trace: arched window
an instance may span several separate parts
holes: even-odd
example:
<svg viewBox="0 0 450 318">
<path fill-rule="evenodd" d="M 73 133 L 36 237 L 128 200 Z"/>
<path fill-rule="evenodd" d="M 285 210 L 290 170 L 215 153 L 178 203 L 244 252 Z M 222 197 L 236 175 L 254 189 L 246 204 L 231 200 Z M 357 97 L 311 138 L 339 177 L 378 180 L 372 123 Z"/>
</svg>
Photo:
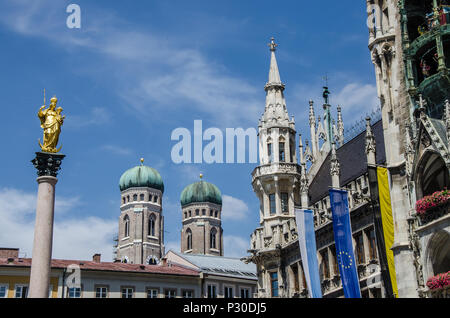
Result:
<svg viewBox="0 0 450 318">
<path fill-rule="evenodd" d="M 281 162 L 285 162 L 285 141 L 284 137 L 281 136 L 279 140 L 279 161 Z"/>
<path fill-rule="evenodd" d="M 140 194 L 140 201 L 144 201 L 144 194 Z"/>
<path fill-rule="evenodd" d="M 218 218 L 218 211 L 216 209 L 215 214 L 215 218 Z"/>
<path fill-rule="evenodd" d="M 123 199 L 123 204 L 127 203 L 126 202 L 126 198 L 125 197 L 121 198 Z"/>
<path fill-rule="evenodd" d="M 202 215 L 204 215 L 205 217 L 206 213 L 206 209 L 202 209 Z"/>
<path fill-rule="evenodd" d="M 154 202 L 156 203 L 158 200 L 158 196 L 154 196 Z"/>
<path fill-rule="evenodd" d="M 192 213 L 190 209 L 188 212 L 189 217 L 193 216 L 192 215 Z"/>
<path fill-rule="evenodd" d="M 187 216 L 187 212 L 184 212 L 184 217 L 186 220 Z"/>
<path fill-rule="evenodd" d="M 130 202 L 130 198 L 131 197 L 127 196 L 127 202 Z"/>
<path fill-rule="evenodd" d="M 148 235 L 153 236 L 155 236 L 155 216 L 152 214 L 149 219 Z"/>
<path fill-rule="evenodd" d="M 149 200 L 147 201 L 152 202 L 152 195 L 150 193 L 149 198 Z"/>
<path fill-rule="evenodd" d="M 133 201 L 137 201 L 137 194 L 134 194 L 133 197 Z"/>
<path fill-rule="evenodd" d="M 273 162 L 273 151 L 272 142 L 271 138 L 268 138 L 267 143 L 267 151 L 269 163 L 272 162 Z"/>
<path fill-rule="evenodd" d="M 129 235 L 129 229 L 130 225 L 129 222 L 130 224 L 129 216 L 127 215 L 125 215 L 124 220 L 124 237 L 128 237 Z"/>
<path fill-rule="evenodd" d="M 191 250 L 192 248 L 192 232 L 189 227 L 186 231 L 186 244 L 187 250 Z"/>
<path fill-rule="evenodd" d="M 196 216 L 199 216 L 199 209 L 196 209 L 195 212 Z"/>
<path fill-rule="evenodd" d="M 216 249 L 216 242 L 217 230 L 214 228 L 212 228 L 210 232 L 210 248 L 212 249 Z"/>
</svg>

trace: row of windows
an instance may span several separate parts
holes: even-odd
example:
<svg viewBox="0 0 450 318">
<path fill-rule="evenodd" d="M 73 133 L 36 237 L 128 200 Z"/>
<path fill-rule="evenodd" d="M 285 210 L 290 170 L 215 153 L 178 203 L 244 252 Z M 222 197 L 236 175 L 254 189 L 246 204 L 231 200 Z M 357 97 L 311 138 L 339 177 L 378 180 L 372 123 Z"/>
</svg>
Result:
<svg viewBox="0 0 450 318">
<path fill-rule="evenodd" d="M 278 161 L 281 162 L 286 162 L 285 149 L 285 142 L 279 142 L 279 148 Z M 269 161 L 270 163 L 274 162 L 273 147 L 273 143 L 269 140 L 267 144 L 267 150 Z M 293 145 L 290 150 L 290 161 L 288 161 L 292 163 L 295 161 L 294 160 L 293 156 L 295 151 Z"/>
<path fill-rule="evenodd" d="M 215 285 L 209 284 L 211 285 L 207 285 L 207 297 L 210 298 L 217 298 L 217 285 Z M 224 286 L 223 290 L 223 294 L 224 298 L 233 298 L 235 297 L 234 292 L 234 288 L 230 286 Z M 251 298 L 251 292 L 250 288 L 240 288 L 240 298 Z"/>
<path fill-rule="evenodd" d="M 148 221 L 147 232 L 148 235 L 151 236 L 155 236 L 155 228 L 156 218 L 154 214 L 151 214 Z M 129 237 L 130 231 L 129 233 L 130 227 L 130 219 L 128 215 L 125 215 L 123 219 L 124 223 L 124 237 Z"/>
<path fill-rule="evenodd" d="M 148 198 L 148 202 L 152 202 L 157 203 L 158 201 L 158 196 L 156 195 L 152 196 L 152 194 L 149 194 Z M 128 195 L 123 197 L 122 198 L 122 203 L 125 204 L 129 202 L 130 202 L 130 196 Z M 145 201 L 145 194 L 140 194 L 139 197 L 139 201 Z M 138 201 L 138 195 L 136 194 L 135 193 L 132 197 L 132 201 Z"/>
<path fill-rule="evenodd" d="M 97 287 L 96 286 L 95 295 L 96 298 L 107 298 L 109 295 L 109 287 L 105 286 Z M 121 298 L 134 298 L 135 294 L 135 287 L 121 287 Z M 82 294 L 82 287 L 75 287 L 73 288 L 69 288 L 67 294 L 67 298 L 81 298 Z M 147 298 L 158 298 L 160 291 L 158 288 L 146 288 L 146 294 Z M 164 298 L 173 298 L 177 297 L 177 289 L 164 289 Z M 194 290 L 182 290 L 180 295 L 184 298 L 194 298 Z"/>
<path fill-rule="evenodd" d="M 122 287 L 121 292 L 121 298 L 133 298 L 135 295 L 135 287 Z M 81 298 L 82 295 L 82 291 L 81 287 L 76 287 L 72 288 L 69 288 L 67 294 L 68 298 Z M 109 290 L 107 286 L 100 287 L 96 287 L 95 298 L 107 298 Z M 217 298 L 217 285 L 207 285 L 207 298 Z M 230 286 L 224 286 L 224 293 L 223 291 L 224 298 L 234 298 L 234 288 Z M 148 288 L 146 291 L 147 298 L 158 298 L 159 294 L 159 289 L 153 288 Z M 164 289 L 164 298 L 177 298 L 177 289 Z M 251 298 L 251 288 L 240 288 L 240 298 Z M 195 294 L 193 290 L 182 290 L 180 295 L 184 298 L 194 298 Z"/>
<path fill-rule="evenodd" d="M 209 216 L 211 217 L 218 218 L 219 216 L 219 211 L 210 209 L 209 212 Z M 184 218 L 192 217 L 193 215 L 191 210 L 189 210 L 184 212 Z M 207 214 L 206 208 L 201 210 L 201 215 L 204 216 L 208 215 Z M 194 213 L 195 213 L 194 216 L 200 216 L 200 209 L 196 209 Z"/>
<path fill-rule="evenodd" d="M 377 259 L 377 254 L 375 232 L 373 227 L 369 227 L 371 228 L 355 233 L 353 236 L 355 243 L 355 257 L 358 264 L 364 264 L 371 260 Z M 320 270 L 321 280 L 328 279 L 331 277 L 330 270 L 331 268 L 335 274 L 339 273 L 338 265 L 337 262 L 335 246 L 333 246 L 324 249 L 319 252 L 321 257 Z M 366 247 L 367 245 L 367 256 L 366 253 L 365 245 L 364 241 L 367 240 Z M 331 260 L 329 257 L 328 248 L 331 253 Z M 330 261 L 332 266 L 330 267 Z"/>
<path fill-rule="evenodd" d="M 14 294 L 14 298 L 27 298 L 29 289 L 28 285 L 24 284 L 17 284 L 19 285 L 15 285 Z M 1 284 L 0 287 L 0 298 L 7 298 L 8 296 L 8 285 L 6 284 Z M 49 290 L 49 297 L 50 299 L 51 295 L 53 289 L 53 285 L 50 285 Z"/>
<path fill-rule="evenodd" d="M 280 193 L 281 205 L 281 212 L 283 213 L 287 213 L 289 212 L 288 197 L 288 193 L 282 192 Z M 270 211 L 270 215 L 275 215 L 276 213 L 276 203 L 275 194 L 273 193 L 274 194 L 269 194 Z"/>
<path fill-rule="evenodd" d="M 213 249 L 217 249 L 217 232 L 216 228 L 212 228 L 210 231 L 210 248 Z M 192 245 L 192 232 L 190 228 L 189 227 L 186 231 L 186 246 L 187 250 L 191 250 L 193 248 Z"/>
</svg>

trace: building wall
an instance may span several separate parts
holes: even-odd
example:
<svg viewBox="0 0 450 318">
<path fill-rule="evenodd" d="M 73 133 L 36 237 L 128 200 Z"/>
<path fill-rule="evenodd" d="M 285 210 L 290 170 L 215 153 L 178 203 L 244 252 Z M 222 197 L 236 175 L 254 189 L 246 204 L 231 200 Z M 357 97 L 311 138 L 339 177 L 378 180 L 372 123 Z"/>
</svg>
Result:
<svg viewBox="0 0 450 318">
<path fill-rule="evenodd" d="M 7 285 L 8 289 L 7 298 L 15 298 L 15 289 L 16 285 L 24 285 L 29 287 L 30 277 L 30 268 L 23 269 L 19 268 L 10 269 L 0 268 L 0 285 Z M 61 279 L 59 271 L 52 271 L 50 279 L 50 284 L 49 289 L 50 298 L 56 298 L 60 297 L 60 289 Z M 50 291 L 51 287 L 51 293 Z"/>
</svg>

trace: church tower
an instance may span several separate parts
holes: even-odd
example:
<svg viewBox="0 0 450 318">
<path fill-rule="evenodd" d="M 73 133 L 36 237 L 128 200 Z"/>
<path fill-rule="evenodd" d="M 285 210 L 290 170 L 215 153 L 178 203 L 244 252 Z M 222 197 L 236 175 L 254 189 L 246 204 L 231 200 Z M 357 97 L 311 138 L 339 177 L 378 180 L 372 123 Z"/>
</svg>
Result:
<svg viewBox="0 0 450 318">
<path fill-rule="evenodd" d="M 266 104 L 264 112 L 258 126 L 260 165 L 252 173 L 253 178 L 252 183 L 255 192 L 260 200 L 260 224 L 264 226 L 267 235 L 272 237 L 274 226 L 283 220 L 294 217 L 294 205 L 299 203 L 298 191 L 299 173 L 299 167 L 297 163 L 296 146 L 296 134 L 294 118 L 290 119 L 287 111 L 284 93 L 285 86 L 281 81 L 275 54 L 277 45 L 272 37 L 270 45 L 271 58 L 268 82 L 264 88 L 266 92 Z"/>
<path fill-rule="evenodd" d="M 260 202 L 260 227 L 256 229 L 252 235 L 251 242 L 254 255 L 258 255 L 253 261 L 257 264 L 259 280 L 258 284 L 260 297 L 270 297 L 265 288 L 275 276 L 280 278 L 280 284 L 283 284 L 283 274 L 269 269 L 276 268 L 280 258 L 278 247 L 295 238 L 282 233 L 295 233 L 295 206 L 300 206 L 300 167 L 297 163 L 296 144 L 296 134 L 294 118 L 289 118 L 284 95 L 285 86 L 281 81 L 275 53 L 277 45 L 272 37 L 270 45 L 270 67 L 268 81 L 264 88 L 266 92 L 266 103 L 264 112 L 258 126 L 260 164 L 252 173 L 252 186 Z"/>
<path fill-rule="evenodd" d="M 143 165 L 143 158 L 140 165 L 126 171 L 121 177 L 119 183 L 121 194 L 121 204 L 120 208 L 121 212 L 119 219 L 119 229 L 117 253 L 117 258 L 123 262 L 137 264 L 157 264 L 164 254 L 164 221 L 162 213 L 162 198 L 164 190 L 164 185 L 161 177 L 158 171 L 150 167 Z"/>
<path fill-rule="evenodd" d="M 202 180 L 187 186 L 181 193 L 180 201 L 182 209 L 181 253 L 223 256 L 223 231 L 221 223 L 222 203 L 222 198 L 220 190 L 214 184 Z M 201 180 L 204 175 L 200 175 Z"/>
</svg>

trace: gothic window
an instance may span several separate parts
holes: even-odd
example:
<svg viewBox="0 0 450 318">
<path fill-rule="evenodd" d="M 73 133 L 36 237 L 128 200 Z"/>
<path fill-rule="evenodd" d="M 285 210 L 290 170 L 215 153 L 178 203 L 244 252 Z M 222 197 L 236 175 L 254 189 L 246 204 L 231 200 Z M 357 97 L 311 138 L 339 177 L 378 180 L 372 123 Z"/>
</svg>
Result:
<svg viewBox="0 0 450 318">
<path fill-rule="evenodd" d="M 354 238 L 356 243 L 356 255 L 358 264 L 364 264 L 365 262 L 364 248 L 364 244 L 362 232 L 358 233 L 357 233 Z"/>
<path fill-rule="evenodd" d="M 127 202 L 130 202 L 130 198 L 131 197 L 127 196 Z"/>
<path fill-rule="evenodd" d="M 192 213 L 190 209 L 188 212 L 189 217 L 193 216 L 192 215 Z"/>
<path fill-rule="evenodd" d="M 274 297 L 278 297 L 278 272 L 272 272 L 270 273 L 271 291 L 271 296 Z"/>
<path fill-rule="evenodd" d="M 295 146 L 295 141 L 291 140 L 290 145 L 290 162 L 293 163 L 294 163 Z"/>
<path fill-rule="evenodd" d="M 140 201 L 144 201 L 144 194 L 140 194 Z"/>
<path fill-rule="evenodd" d="M 124 197 L 121 199 L 123 200 L 123 204 L 127 203 L 126 202 L 126 198 Z"/>
<path fill-rule="evenodd" d="M 328 253 L 327 249 L 325 249 L 321 251 L 320 250 L 321 260 L 322 258 L 320 267 L 322 275 L 322 280 L 327 279 L 330 277 L 329 266 L 329 262 Z"/>
<path fill-rule="evenodd" d="M 187 212 L 184 212 L 184 217 L 186 220 L 187 216 Z"/>
<path fill-rule="evenodd" d="M 155 195 L 154 198 L 154 202 L 155 204 L 158 200 L 158 196 Z"/>
<path fill-rule="evenodd" d="M 152 214 L 149 219 L 148 235 L 153 236 L 155 236 L 155 216 Z"/>
<path fill-rule="evenodd" d="M 149 202 L 152 202 L 152 195 L 150 193 L 149 198 Z"/>
<path fill-rule="evenodd" d="M 298 293 L 299 291 L 299 277 L 297 263 L 296 263 L 291 266 L 293 282 L 293 287 L 294 291 Z"/>
<path fill-rule="evenodd" d="M 125 215 L 124 220 L 124 237 L 128 237 L 129 235 L 129 222 L 130 224 L 129 216 L 127 215 Z"/>
<path fill-rule="evenodd" d="M 218 218 L 218 211 L 216 209 L 215 214 L 215 218 Z"/>
<path fill-rule="evenodd" d="M 137 201 L 137 194 L 134 194 L 133 197 L 133 201 Z"/>
<path fill-rule="evenodd" d="M 206 214 L 206 209 L 202 209 L 202 215 L 205 216 Z"/>
<path fill-rule="evenodd" d="M 212 249 L 216 249 L 216 242 L 217 230 L 214 228 L 212 228 L 210 232 L 210 248 Z"/>
<path fill-rule="evenodd" d="M 281 205 L 282 211 L 283 213 L 287 213 L 289 211 L 288 200 L 288 193 L 281 192 Z"/>
<path fill-rule="evenodd" d="M 276 214 L 276 207 L 275 198 L 275 194 L 271 194 L 269 195 L 270 207 L 270 214 L 272 215 Z"/>
<path fill-rule="evenodd" d="M 330 249 L 332 258 L 331 261 L 334 274 L 339 274 L 338 263 L 337 264 L 336 252 L 335 245 L 331 246 Z"/>
<path fill-rule="evenodd" d="M 371 227 L 368 231 L 367 235 L 369 239 L 369 254 L 370 260 L 377 259 L 376 241 L 375 232 L 373 227 Z"/>
<path fill-rule="evenodd" d="M 199 216 L 199 209 L 196 209 L 195 212 L 196 216 Z"/>
<path fill-rule="evenodd" d="M 268 149 L 268 156 L 269 162 L 273 162 L 273 156 L 272 147 L 272 143 L 268 143 L 267 145 Z"/>
<path fill-rule="evenodd" d="M 214 210 L 210 209 L 210 217 L 213 217 L 213 211 Z"/>
<path fill-rule="evenodd" d="M 279 142 L 279 161 L 281 162 L 285 162 L 285 142 Z"/>
<path fill-rule="evenodd" d="M 192 248 L 192 232 L 189 227 L 186 231 L 186 238 L 187 250 L 191 250 Z"/>
</svg>

